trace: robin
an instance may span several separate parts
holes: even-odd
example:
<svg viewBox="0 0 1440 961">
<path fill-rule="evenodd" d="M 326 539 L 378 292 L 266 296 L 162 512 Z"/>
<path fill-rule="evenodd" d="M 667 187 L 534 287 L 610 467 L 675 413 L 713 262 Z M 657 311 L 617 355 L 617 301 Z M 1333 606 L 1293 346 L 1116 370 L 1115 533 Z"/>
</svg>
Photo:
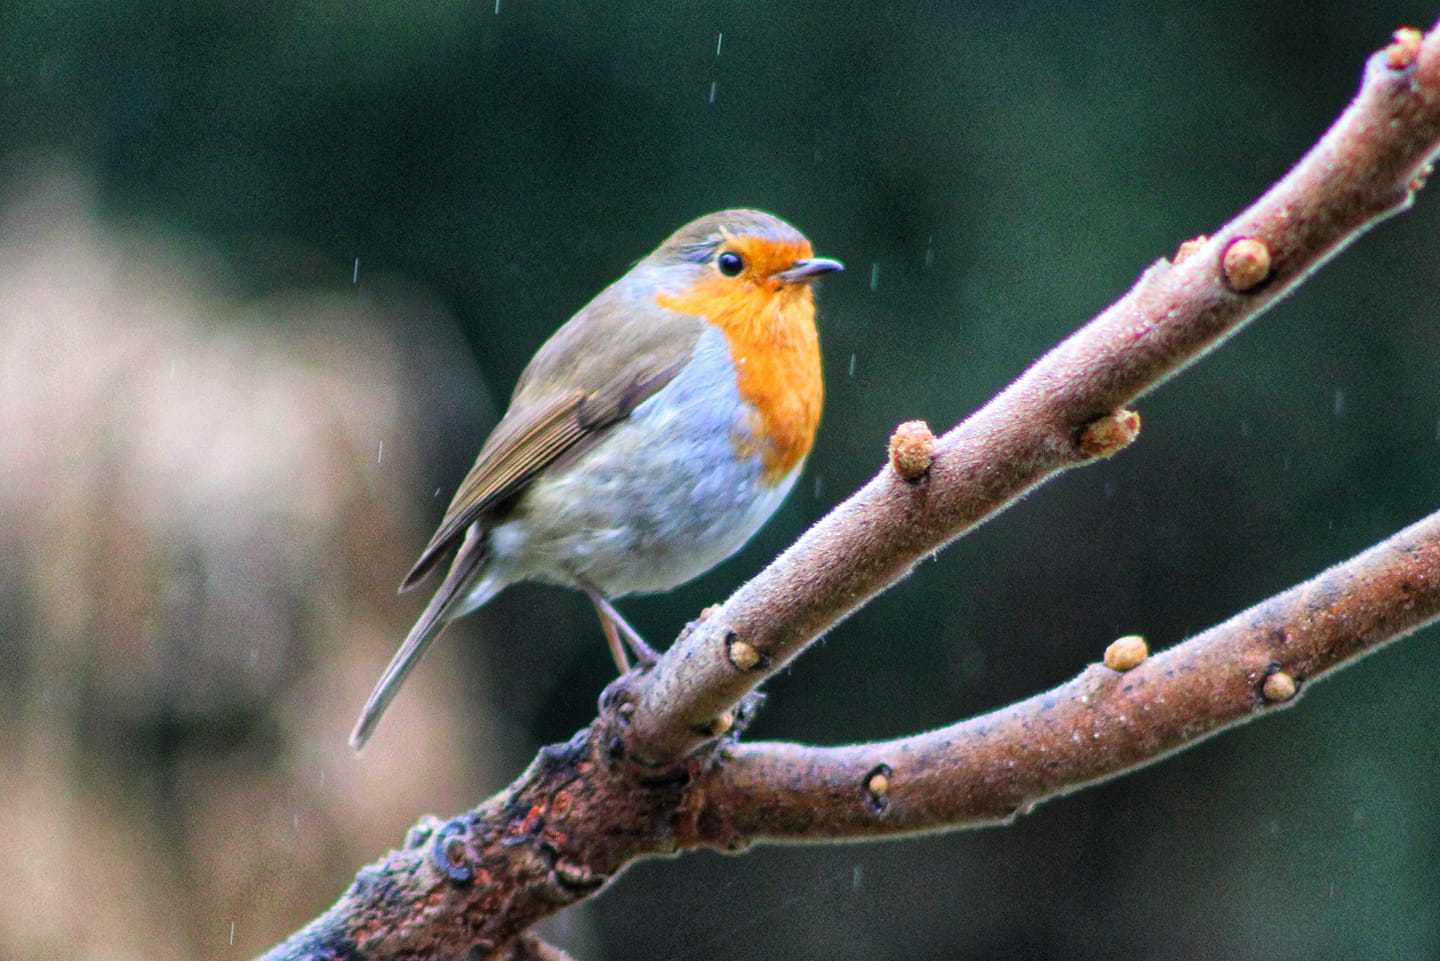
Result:
<svg viewBox="0 0 1440 961">
<path fill-rule="evenodd" d="M 812 281 L 844 268 L 838 261 L 814 257 L 809 241 L 790 224 L 761 211 L 738 209 L 709 214 L 682 227 L 574 315 L 542 346 L 521 375 L 504 416 L 491 433 L 401 590 L 411 590 L 453 553 L 450 570 L 376 685 L 351 736 L 352 747 L 361 748 L 409 672 L 447 623 L 484 605 L 508 585 L 528 580 L 579 588 L 591 599 L 618 669 L 629 670 L 625 644 L 647 665 L 657 656 L 610 603 L 625 594 L 665 591 L 695 578 L 738 550 L 770 517 L 790 491 L 812 446 L 821 413 L 823 388 Z"/>
</svg>

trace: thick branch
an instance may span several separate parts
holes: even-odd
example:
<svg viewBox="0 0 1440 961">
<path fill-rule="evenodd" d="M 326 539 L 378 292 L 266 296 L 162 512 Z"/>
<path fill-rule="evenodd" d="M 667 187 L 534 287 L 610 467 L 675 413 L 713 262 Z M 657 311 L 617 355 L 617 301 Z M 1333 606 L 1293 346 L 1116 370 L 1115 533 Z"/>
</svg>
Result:
<svg viewBox="0 0 1440 961">
<path fill-rule="evenodd" d="M 1440 30 L 1434 30 L 1407 64 L 1385 51 L 1370 58 L 1359 95 L 1328 133 L 1278 185 L 1206 243 L 1186 246 L 1174 264 L 1161 260 L 1148 269 L 1131 292 L 1044 357 L 1006 390 L 936 443 L 928 476 L 913 484 L 888 468 L 825 518 L 666 653 L 641 692 L 633 719 L 632 744 L 657 764 L 692 751 L 737 702 L 839 621 L 910 571 L 914 564 L 996 512 L 1048 477 L 1107 451 L 1086 442 L 1086 428 L 1159 384 L 1267 308 L 1321 263 L 1380 220 L 1409 206 L 1423 169 L 1440 144 Z M 736 639 L 749 647 L 738 663 L 729 650 Z"/>
<path fill-rule="evenodd" d="M 857 838 L 995 823 L 1083 785 L 1110 779 L 1220 731 L 1293 703 L 1298 688 L 1440 617 L 1440 516 L 1438 512 L 1356 557 L 1120 674 L 1097 663 L 1063 686 L 992 713 L 931 732 L 883 743 L 824 748 L 778 743 L 736 744 L 697 789 L 704 794 L 703 812 L 696 822 L 701 842 L 726 848 L 756 840 L 815 840 Z"/>
</svg>

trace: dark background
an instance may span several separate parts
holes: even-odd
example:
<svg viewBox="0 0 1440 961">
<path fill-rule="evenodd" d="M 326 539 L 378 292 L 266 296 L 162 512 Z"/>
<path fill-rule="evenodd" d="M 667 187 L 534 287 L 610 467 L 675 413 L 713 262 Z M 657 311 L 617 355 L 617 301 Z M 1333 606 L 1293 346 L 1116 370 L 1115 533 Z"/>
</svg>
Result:
<svg viewBox="0 0 1440 961">
<path fill-rule="evenodd" d="M 537 750 L 587 722 L 611 668 L 587 602 L 575 593 L 521 586 L 446 635 L 359 759 L 344 744 L 355 711 L 423 601 L 393 594 L 533 350 L 570 313 L 686 219 L 729 205 L 759 206 L 788 218 L 850 269 L 820 291 L 828 402 L 817 449 L 786 507 L 743 553 L 685 589 L 620 605 L 657 642 L 726 594 L 879 467 L 892 425 L 919 416 L 940 428 L 961 419 L 1188 237 L 1215 229 L 1288 169 L 1354 93 L 1364 60 L 1401 23 L 1431 24 L 1435 8 L 1404 2 L 1015 4 L 835 2 L 606 3 L 97 3 L 11 0 L 0 16 L 0 819 L 9 882 L 0 896 L 0 958 L 249 958 L 321 910 L 421 813 L 453 814 L 506 784 Z M 898 735 L 989 710 L 1073 676 L 1123 632 L 1165 647 L 1351 555 L 1440 505 L 1439 201 L 1431 190 L 1224 348 L 1142 402 L 1143 437 L 1120 458 L 1063 476 L 917 570 L 777 678 L 754 734 L 829 743 Z M 1440 953 L 1436 653 L 1434 628 L 1306 693 L 1302 705 L 1113 783 L 1050 804 L 1007 829 L 833 848 L 776 848 L 639 865 L 600 899 L 553 922 L 551 936 L 583 959 L 1422 958 Z"/>
</svg>

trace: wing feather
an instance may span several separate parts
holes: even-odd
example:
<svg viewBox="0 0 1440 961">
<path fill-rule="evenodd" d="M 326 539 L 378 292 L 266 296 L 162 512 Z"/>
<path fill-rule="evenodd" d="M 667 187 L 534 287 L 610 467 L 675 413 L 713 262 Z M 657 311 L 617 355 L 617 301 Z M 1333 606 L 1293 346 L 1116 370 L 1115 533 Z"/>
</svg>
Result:
<svg viewBox="0 0 1440 961">
<path fill-rule="evenodd" d="M 402 592 L 417 585 L 463 537 L 470 525 L 520 492 L 535 476 L 575 447 L 629 416 L 634 409 L 669 383 L 690 359 L 705 323 L 697 318 L 667 311 L 605 325 L 595 322 L 614 286 L 562 328 L 542 348 L 520 379 L 510 408 L 485 443 L 475 463 L 459 487 L 436 532 L 401 585 Z M 632 348 L 618 370 L 606 370 L 601 358 L 612 355 L 616 339 Z"/>
<path fill-rule="evenodd" d="M 420 582 L 482 513 L 518 490 L 537 472 L 583 437 L 587 431 L 578 416 L 586 395 L 575 391 L 555 398 L 545 407 L 527 409 L 524 416 L 507 416 L 491 435 L 470 471 L 460 485 L 439 526 L 402 585 L 401 590 L 408 590 Z"/>
</svg>

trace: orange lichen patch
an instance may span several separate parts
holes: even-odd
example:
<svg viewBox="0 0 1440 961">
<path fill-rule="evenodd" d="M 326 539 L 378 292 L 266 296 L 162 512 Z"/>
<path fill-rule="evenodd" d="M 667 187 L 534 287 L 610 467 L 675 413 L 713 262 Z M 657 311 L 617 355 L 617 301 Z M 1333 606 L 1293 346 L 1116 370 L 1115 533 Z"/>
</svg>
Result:
<svg viewBox="0 0 1440 961">
<path fill-rule="evenodd" d="M 1132 443 L 1140 432 L 1141 418 L 1137 411 L 1122 409 L 1099 418 L 1087 425 L 1080 438 L 1080 450 L 1088 457 L 1111 457 Z"/>
<path fill-rule="evenodd" d="M 1433 163 L 1425 163 L 1408 184 L 1408 189 L 1411 193 L 1415 193 L 1423 189 L 1426 185 L 1429 178 L 1434 172 L 1434 167 Z"/>
<path fill-rule="evenodd" d="M 1179 264 L 1203 248 L 1209 239 L 1207 235 L 1201 234 L 1184 242 L 1180 245 L 1173 258 L 1172 263 Z"/>
<path fill-rule="evenodd" d="M 352 928 L 349 933 L 350 940 L 354 942 L 357 946 L 362 948 L 373 938 L 384 933 L 388 933 L 391 927 L 379 917 L 365 916 L 359 924 Z"/>
<path fill-rule="evenodd" d="M 823 384 L 813 294 L 808 284 L 782 284 L 772 275 L 811 254 L 809 243 L 777 242 L 755 237 L 737 237 L 726 242 L 746 258 L 745 272 L 734 278 L 715 273 L 707 275 L 682 294 L 660 293 L 655 300 L 662 307 L 703 318 L 724 331 L 737 371 L 739 395 L 759 414 L 759 429 L 754 432 L 766 484 L 778 484 L 804 459 L 813 445 L 823 402 Z"/>
<path fill-rule="evenodd" d="M 1409 67 L 1414 63 L 1419 53 L 1423 37 L 1421 30 L 1411 27 L 1402 27 L 1394 32 L 1393 41 L 1386 49 L 1386 63 L 1391 70 L 1401 70 Z"/>
<path fill-rule="evenodd" d="M 524 835 L 536 833 L 546 813 L 546 807 L 542 804 L 537 803 L 532 805 L 522 820 L 512 820 L 507 827 L 506 833 L 510 835 Z"/>
<path fill-rule="evenodd" d="M 1242 237 L 1230 244 L 1223 257 L 1223 271 L 1230 286 L 1238 292 L 1246 292 L 1256 287 L 1269 277 L 1271 265 L 1270 253 L 1265 243 L 1255 237 Z"/>
</svg>

